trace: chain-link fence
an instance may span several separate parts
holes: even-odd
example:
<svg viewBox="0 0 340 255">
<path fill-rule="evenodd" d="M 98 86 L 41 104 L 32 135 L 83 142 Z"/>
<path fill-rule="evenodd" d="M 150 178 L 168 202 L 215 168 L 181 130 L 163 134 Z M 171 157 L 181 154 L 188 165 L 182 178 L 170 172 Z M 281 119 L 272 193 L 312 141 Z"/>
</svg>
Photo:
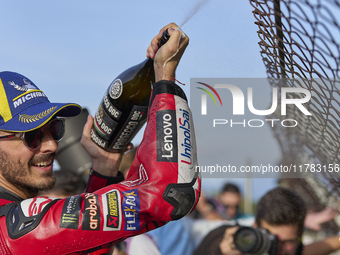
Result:
<svg viewBox="0 0 340 255">
<path fill-rule="evenodd" d="M 313 116 L 304 116 L 297 107 L 288 108 L 285 119 L 296 119 L 299 124 L 293 128 L 285 128 L 281 126 L 274 128 L 274 132 L 282 150 L 282 163 L 299 165 L 308 164 L 319 166 L 320 170 L 316 169 L 313 181 L 306 179 L 285 180 L 287 184 L 296 189 L 300 186 L 300 193 L 309 194 L 310 205 L 314 203 L 315 211 L 323 206 L 336 204 L 340 197 L 340 173 L 339 169 L 340 159 L 340 14 L 340 0 L 249 0 L 254 9 L 253 13 L 258 27 L 259 44 L 261 56 L 266 67 L 267 75 L 271 82 L 272 86 L 278 86 L 301 87 L 309 90 L 312 98 L 304 105 Z M 289 79 L 284 85 L 277 79 Z M 274 113 L 276 120 L 283 117 Z M 310 196 L 312 190 L 314 195 Z"/>
</svg>

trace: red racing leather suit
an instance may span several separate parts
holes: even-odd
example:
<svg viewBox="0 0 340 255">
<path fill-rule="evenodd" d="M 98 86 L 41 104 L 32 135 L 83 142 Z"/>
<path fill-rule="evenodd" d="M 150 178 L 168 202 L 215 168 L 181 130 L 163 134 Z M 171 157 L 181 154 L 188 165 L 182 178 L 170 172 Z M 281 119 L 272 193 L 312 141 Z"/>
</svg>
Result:
<svg viewBox="0 0 340 255">
<path fill-rule="evenodd" d="M 201 186 L 199 173 L 194 171 L 197 164 L 196 145 L 192 116 L 185 95 L 181 88 L 171 82 L 161 81 L 154 84 L 150 101 L 147 122 L 142 142 L 138 148 L 126 180 L 117 184 L 107 186 L 91 193 L 85 193 L 64 199 L 55 199 L 47 197 L 36 197 L 17 202 L 0 198 L 0 254 L 67 254 L 89 252 L 117 243 L 131 236 L 137 235 L 161 226 L 172 220 L 177 220 L 192 211 L 198 202 Z"/>
</svg>

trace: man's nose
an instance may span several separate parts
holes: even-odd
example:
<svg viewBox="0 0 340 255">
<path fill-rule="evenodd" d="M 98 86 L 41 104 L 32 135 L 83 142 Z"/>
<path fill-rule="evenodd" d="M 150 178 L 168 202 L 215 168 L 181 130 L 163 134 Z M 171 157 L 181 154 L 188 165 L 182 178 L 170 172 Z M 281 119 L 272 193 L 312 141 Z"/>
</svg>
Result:
<svg viewBox="0 0 340 255">
<path fill-rule="evenodd" d="M 56 152 L 58 147 L 58 143 L 54 140 L 50 132 L 46 129 L 43 130 L 44 134 L 43 140 L 40 147 L 40 149 L 41 151 L 47 153 L 52 153 Z"/>
</svg>

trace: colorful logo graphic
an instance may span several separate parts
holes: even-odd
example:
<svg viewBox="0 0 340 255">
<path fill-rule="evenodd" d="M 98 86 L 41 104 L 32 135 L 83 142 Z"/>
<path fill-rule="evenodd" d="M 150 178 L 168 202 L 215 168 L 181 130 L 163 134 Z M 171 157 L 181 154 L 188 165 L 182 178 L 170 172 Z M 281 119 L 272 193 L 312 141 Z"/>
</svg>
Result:
<svg viewBox="0 0 340 255">
<path fill-rule="evenodd" d="M 207 99 L 206 94 L 202 94 L 201 101 L 202 99 L 202 104 L 201 113 L 202 115 L 206 115 L 207 113 Z M 217 97 L 222 107 L 222 102 L 220 97 L 216 90 L 211 86 L 205 83 L 200 82 L 196 82 L 198 83 L 205 86 L 211 90 Z M 215 104 L 216 106 L 217 104 L 217 103 L 214 96 L 213 95 L 210 91 L 204 88 L 198 87 L 197 88 L 202 90 L 208 94 L 213 100 Z"/>
<path fill-rule="evenodd" d="M 124 230 L 131 231 L 139 230 L 140 228 L 140 221 L 139 217 L 140 207 L 140 201 L 138 192 L 137 188 L 132 190 L 123 192 L 124 197 L 123 200 L 123 207 L 125 223 L 125 227 Z"/>
<path fill-rule="evenodd" d="M 121 196 L 119 191 L 115 189 L 111 190 L 104 194 L 102 194 L 103 214 L 104 214 L 103 221 L 104 221 L 103 226 L 103 231 L 117 231 L 121 229 L 122 217 L 121 200 Z"/>
<path fill-rule="evenodd" d="M 85 200 L 83 213 L 82 228 L 84 230 L 99 230 L 101 216 L 100 218 L 100 209 L 99 204 L 98 195 L 90 193 L 86 193 L 85 196 Z"/>
<path fill-rule="evenodd" d="M 62 214 L 60 224 L 60 228 L 78 229 L 78 227 L 80 211 L 81 196 L 72 196 L 70 197 L 65 199 L 64 205 L 62 210 Z"/>
</svg>

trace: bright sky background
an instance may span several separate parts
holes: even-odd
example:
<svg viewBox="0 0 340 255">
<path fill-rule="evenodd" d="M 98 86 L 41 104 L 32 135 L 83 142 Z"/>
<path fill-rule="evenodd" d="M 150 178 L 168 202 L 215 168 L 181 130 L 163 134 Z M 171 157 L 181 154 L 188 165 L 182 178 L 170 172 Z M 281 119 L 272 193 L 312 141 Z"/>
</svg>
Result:
<svg viewBox="0 0 340 255">
<path fill-rule="evenodd" d="M 106 89 L 114 78 L 127 68 L 144 60 L 147 46 L 151 40 L 163 26 L 171 22 L 175 22 L 180 25 L 200 1 L 191 0 L 151 1 L 130 0 L 126 1 L 93 0 L 71 1 L 62 0 L 56 1 L 26 1 L 22 0 L 10 1 L 1 0 L 0 28 L 1 34 L 0 71 L 16 71 L 30 78 L 49 97 L 50 101 L 61 102 L 75 102 L 87 108 L 93 116 Z M 181 27 L 191 40 L 178 68 L 177 75 L 178 80 L 186 84 L 183 88 L 189 97 L 190 78 L 265 78 L 265 69 L 259 51 L 257 29 L 252 12 L 253 9 L 248 0 L 205 0 L 200 9 Z M 273 179 L 256 179 L 253 184 L 255 200 L 275 184 Z M 207 193 L 216 192 L 227 179 L 204 179 L 203 187 Z M 234 179 L 233 182 L 243 185 L 244 179 Z"/>
</svg>

